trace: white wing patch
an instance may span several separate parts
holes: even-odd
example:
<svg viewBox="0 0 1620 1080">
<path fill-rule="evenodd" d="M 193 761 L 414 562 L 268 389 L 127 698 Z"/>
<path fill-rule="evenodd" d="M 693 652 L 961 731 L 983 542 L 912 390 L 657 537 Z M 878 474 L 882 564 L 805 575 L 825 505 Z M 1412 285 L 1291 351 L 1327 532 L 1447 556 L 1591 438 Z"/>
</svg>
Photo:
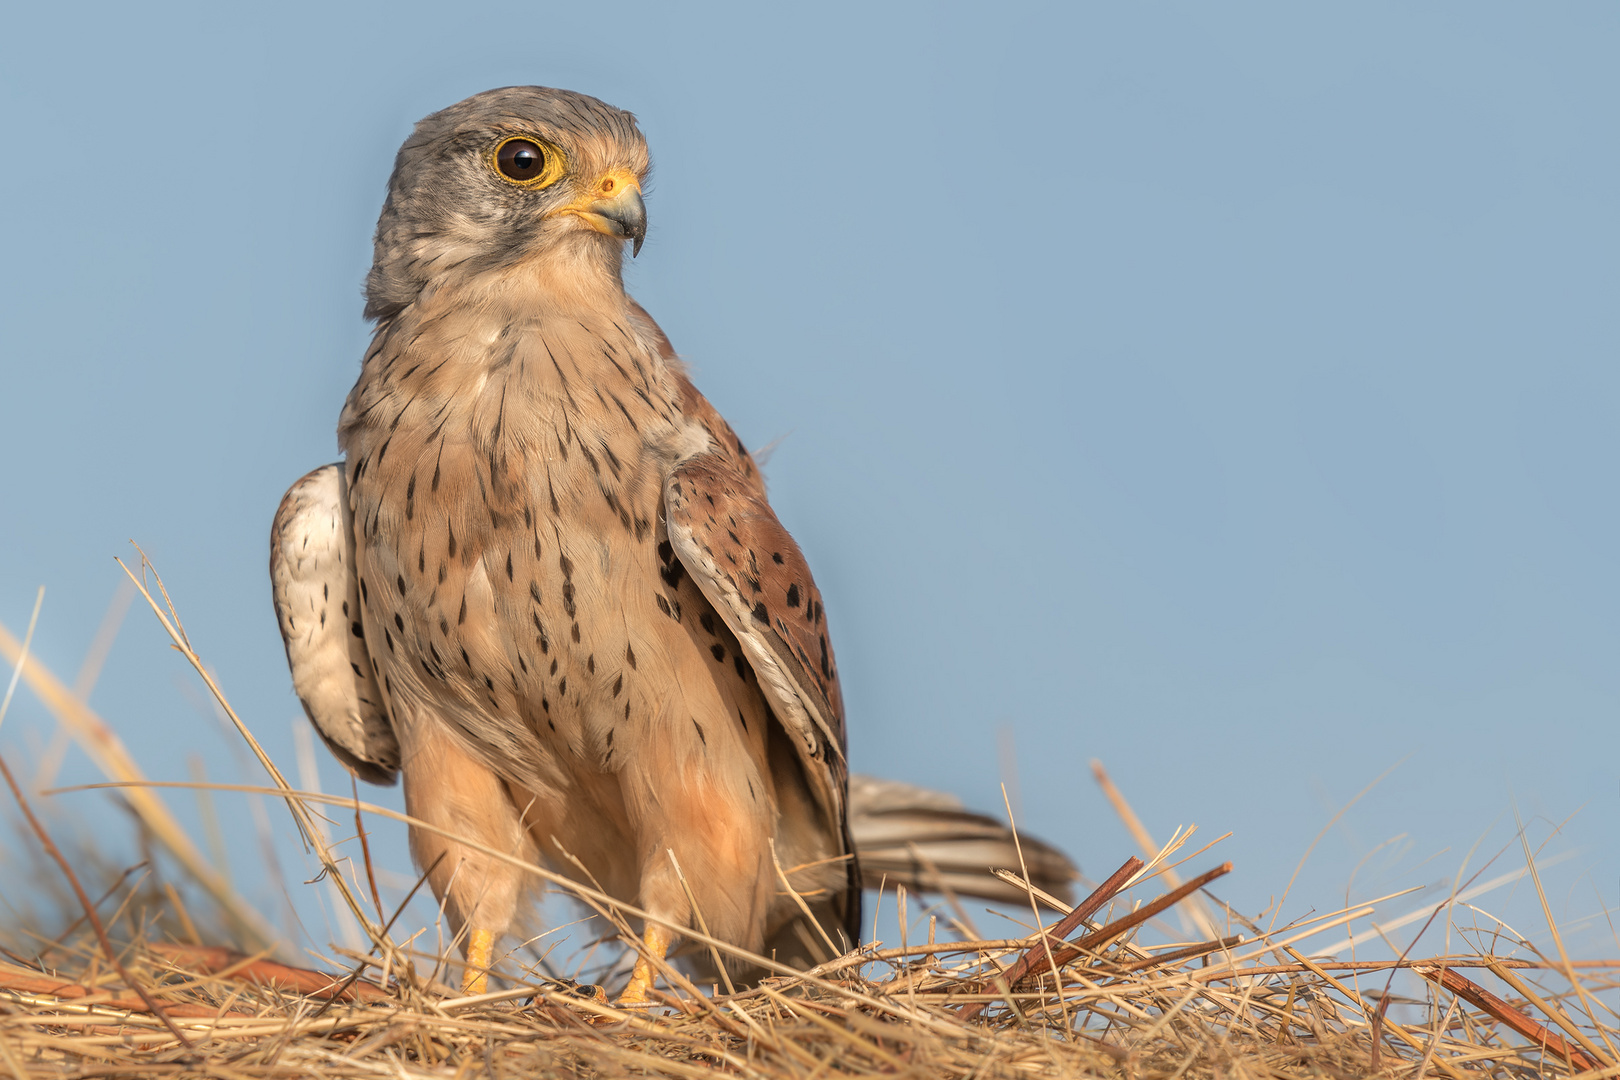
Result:
<svg viewBox="0 0 1620 1080">
<path fill-rule="evenodd" d="M 399 748 L 361 629 L 358 585 L 354 570 L 354 539 L 342 465 L 332 464 L 309 473 L 289 489 L 276 514 L 272 528 L 270 570 L 274 603 L 295 689 L 310 719 L 336 756 L 362 780 L 391 785 L 399 768 Z"/>
</svg>

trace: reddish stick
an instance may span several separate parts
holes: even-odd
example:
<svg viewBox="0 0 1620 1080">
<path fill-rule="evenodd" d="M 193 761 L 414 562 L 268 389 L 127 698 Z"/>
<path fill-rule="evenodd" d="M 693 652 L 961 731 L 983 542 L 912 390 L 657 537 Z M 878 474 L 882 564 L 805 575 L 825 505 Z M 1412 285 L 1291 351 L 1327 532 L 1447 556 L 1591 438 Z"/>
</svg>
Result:
<svg viewBox="0 0 1620 1080">
<path fill-rule="evenodd" d="M 1053 962 L 1060 966 L 1071 961 L 1086 951 L 1093 950 L 1113 938 L 1154 917 L 1212 881 L 1232 871 L 1232 864 L 1228 862 L 1182 885 L 1125 917 L 1101 928 L 1092 934 L 1059 951 Z"/>
<path fill-rule="evenodd" d="M 256 960 L 246 964 L 247 956 L 223 948 L 177 944 L 154 944 L 151 950 L 175 962 L 209 975 L 229 970 L 228 977 L 263 985 L 277 986 L 310 996 L 327 998 L 339 993 L 344 976 L 290 966 L 267 960 Z M 388 993 L 371 983 L 357 982 L 341 991 L 341 1000 L 370 1000 L 387 999 Z"/>
<path fill-rule="evenodd" d="M 139 1013 L 149 1012 L 147 1004 L 139 998 L 131 996 L 109 996 L 107 992 L 43 975 L 26 975 L 10 972 L 0 972 L 0 988 L 26 994 L 63 999 L 63 1005 L 109 1008 Z M 215 1007 L 201 1004 L 173 1002 L 166 999 L 157 999 L 169 1015 L 185 1018 L 214 1018 L 220 1016 L 250 1016 L 253 1014 L 236 1011 L 222 1013 Z M 88 1002 L 78 999 L 93 998 Z"/>
<path fill-rule="evenodd" d="M 1561 1036 L 1527 1016 L 1475 982 L 1448 969 L 1415 964 L 1412 970 L 1468 1002 L 1525 1037 L 1530 1039 L 1561 1057 L 1578 1071 L 1596 1070 L 1601 1066 L 1585 1052 L 1571 1045 Z"/>
<path fill-rule="evenodd" d="M 1044 933 L 1041 940 L 1025 952 L 1008 970 L 1002 979 L 1010 988 L 1027 976 L 1036 965 L 1051 960 L 1050 941 L 1062 941 L 1087 919 L 1111 900 L 1144 865 L 1141 860 L 1133 856 L 1081 903 L 1055 925 Z M 966 1021 L 978 1015 L 989 1003 L 965 1004 L 959 1011 L 959 1017 Z"/>
<path fill-rule="evenodd" d="M 0 772 L 32 829 L 44 849 L 62 871 L 85 913 L 108 960 L 124 982 L 141 1000 L 149 1012 L 156 1016 L 187 1051 L 195 1049 L 192 1043 L 146 989 L 130 976 L 109 939 L 105 927 L 76 875 L 69 864 L 34 813 L 3 757 L 0 755 Z"/>
<path fill-rule="evenodd" d="M 1130 973 L 1157 966 L 1166 965 L 1194 958 L 1222 949 L 1229 948 L 1240 943 L 1243 938 L 1235 935 L 1152 956 L 1126 965 L 1121 969 L 1122 973 Z"/>
</svg>

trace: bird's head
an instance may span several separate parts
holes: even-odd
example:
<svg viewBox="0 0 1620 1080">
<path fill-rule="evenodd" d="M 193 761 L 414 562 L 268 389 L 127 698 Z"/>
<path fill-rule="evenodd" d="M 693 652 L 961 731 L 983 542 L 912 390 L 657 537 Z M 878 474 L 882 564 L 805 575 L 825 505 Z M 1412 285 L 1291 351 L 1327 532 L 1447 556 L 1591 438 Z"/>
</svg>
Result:
<svg viewBox="0 0 1620 1080">
<path fill-rule="evenodd" d="M 647 230 L 641 190 L 650 166 L 646 145 L 632 115 L 586 95 L 542 87 L 511 87 L 480 93 L 421 120 L 398 153 L 375 237 L 374 262 L 366 283 L 367 318 L 385 319 L 413 302 L 429 287 L 476 283 L 481 277 L 520 274 L 526 269 L 561 280 L 618 282 L 625 240 L 638 252 Z"/>
</svg>

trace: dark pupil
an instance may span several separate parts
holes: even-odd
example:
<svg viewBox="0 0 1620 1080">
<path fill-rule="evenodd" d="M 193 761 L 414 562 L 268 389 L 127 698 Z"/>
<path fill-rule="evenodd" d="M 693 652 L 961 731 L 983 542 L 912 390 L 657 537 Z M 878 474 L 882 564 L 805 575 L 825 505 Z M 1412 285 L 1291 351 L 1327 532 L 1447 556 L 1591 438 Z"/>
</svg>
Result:
<svg viewBox="0 0 1620 1080">
<path fill-rule="evenodd" d="M 521 180 L 529 179 L 539 174 L 544 164 L 544 155 L 540 148 L 532 142 L 521 140 L 513 140 L 502 146 L 498 154 L 498 165 L 502 173 L 510 178 Z"/>
</svg>

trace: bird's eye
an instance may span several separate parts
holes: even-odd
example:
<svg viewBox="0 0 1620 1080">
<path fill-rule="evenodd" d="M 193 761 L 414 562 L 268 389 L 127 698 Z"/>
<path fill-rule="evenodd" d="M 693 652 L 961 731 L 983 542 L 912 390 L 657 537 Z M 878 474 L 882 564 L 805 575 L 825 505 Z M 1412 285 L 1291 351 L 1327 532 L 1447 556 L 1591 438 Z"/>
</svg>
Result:
<svg viewBox="0 0 1620 1080">
<path fill-rule="evenodd" d="M 509 179 L 520 182 L 529 181 L 541 175 L 545 164 L 545 155 L 542 148 L 530 140 L 514 138 L 503 143 L 497 153 L 497 166 L 500 172 Z"/>
<path fill-rule="evenodd" d="M 507 181 L 524 186 L 541 186 L 557 178 L 563 169 L 560 154 L 532 139 L 524 137 L 510 137 L 498 145 L 493 156 L 494 169 Z"/>
</svg>

